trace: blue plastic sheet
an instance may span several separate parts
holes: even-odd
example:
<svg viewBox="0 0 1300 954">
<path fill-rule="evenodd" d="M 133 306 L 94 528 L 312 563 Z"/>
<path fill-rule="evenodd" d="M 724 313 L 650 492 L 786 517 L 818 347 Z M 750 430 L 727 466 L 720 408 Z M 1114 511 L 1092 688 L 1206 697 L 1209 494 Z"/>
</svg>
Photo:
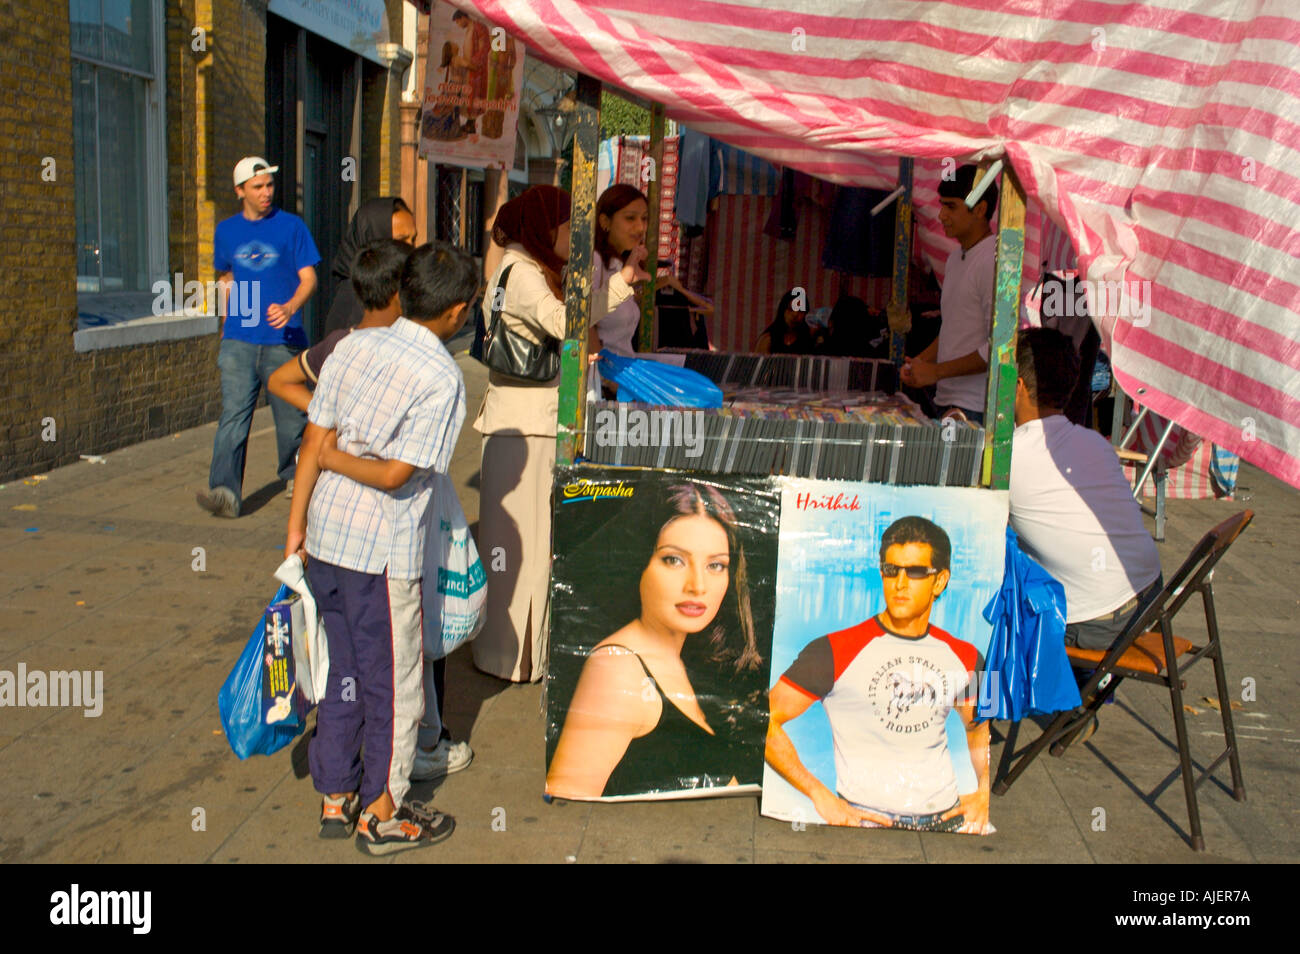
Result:
<svg viewBox="0 0 1300 954">
<path fill-rule="evenodd" d="M 652 360 L 631 358 L 618 355 L 606 349 L 599 353 L 599 371 L 602 377 L 618 385 L 618 400 L 674 407 L 721 408 L 723 396 L 720 388 L 705 376 L 694 371 Z"/>
<path fill-rule="evenodd" d="M 234 752 L 241 760 L 255 754 L 269 755 L 286 746 L 303 731 L 304 725 L 300 718 L 294 726 L 266 725 L 262 717 L 262 661 L 265 638 L 265 612 L 257 624 L 249 641 L 219 693 L 219 710 L 223 729 Z M 282 584 L 268 605 L 290 598 L 294 592 L 287 586 Z"/>
<path fill-rule="evenodd" d="M 1066 601 L 1063 586 L 1021 550 L 1015 532 L 1007 526 L 1004 576 L 1001 589 L 984 610 L 984 618 L 994 626 L 987 656 L 978 717 L 1017 721 L 1033 714 L 1044 714 L 1074 709 L 1082 703 L 1064 646 Z"/>
</svg>

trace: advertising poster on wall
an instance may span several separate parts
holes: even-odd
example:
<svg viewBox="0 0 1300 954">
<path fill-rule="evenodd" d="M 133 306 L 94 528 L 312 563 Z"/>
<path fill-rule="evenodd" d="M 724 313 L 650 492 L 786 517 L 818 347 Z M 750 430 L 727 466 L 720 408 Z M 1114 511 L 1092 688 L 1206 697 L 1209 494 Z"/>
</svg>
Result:
<svg viewBox="0 0 1300 954">
<path fill-rule="evenodd" d="M 426 160 L 479 168 L 509 168 L 514 162 L 517 123 L 523 79 L 524 47 L 501 28 L 478 20 L 444 2 L 434 2 L 430 13 L 429 40 L 420 126 L 419 157 Z"/>
<path fill-rule="evenodd" d="M 554 495 L 554 552 L 547 702 L 547 794 L 579 800 L 661 799 L 758 792 L 762 780 L 776 571 L 779 496 L 771 479 L 711 479 L 673 472 L 584 467 L 558 469 Z"/>
<path fill-rule="evenodd" d="M 1008 494 L 984 489 L 912 487 L 783 478 L 770 703 L 772 728 L 767 742 L 761 813 L 794 822 L 988 834 L 989 777 L 988 722 L 976 723 L 981 671 L 992 631 L 981 613 L 1002 582 Z"/>
</svg>

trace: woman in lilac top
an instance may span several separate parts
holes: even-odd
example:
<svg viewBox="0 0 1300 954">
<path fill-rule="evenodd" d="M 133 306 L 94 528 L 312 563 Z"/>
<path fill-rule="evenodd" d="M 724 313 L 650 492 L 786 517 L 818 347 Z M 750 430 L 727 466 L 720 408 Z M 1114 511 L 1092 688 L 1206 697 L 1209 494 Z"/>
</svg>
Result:
<svg viewBox="0 0 1300 954">
<path fill-rule="evenodd" d="M 648 202 L 646 196 L 632 185 L 618 184 L 605 190 L 598 200 L 593 262 L 594 276 L 593 287 L 598 296 L 607 289 L 610 277 L 629 263 L 629 257 L 644 259 L 644 241 L 648 226 Z M 605 349 L 624 356 L 632 356 L 634 352 L 634 338 L 640 319 L 640 306 L 637 298 L 632 296 L 602 315 L 593 308 L 592 336 L 589 340 L 589 354 Z"/>
</svg>

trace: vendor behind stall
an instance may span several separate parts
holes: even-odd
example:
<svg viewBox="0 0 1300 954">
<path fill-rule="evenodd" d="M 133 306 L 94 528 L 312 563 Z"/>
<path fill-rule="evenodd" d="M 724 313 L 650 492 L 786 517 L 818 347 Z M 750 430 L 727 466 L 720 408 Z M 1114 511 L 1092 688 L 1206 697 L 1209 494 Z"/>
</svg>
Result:
<svg viewBox="0 0 1300 954">
<path fill-rule="evenodd" d="M 946 234 L 961 244 L 947 260 L 941 298 L 942 323 L 937 340 L 905 364 L 901 376 L 904 383 L 915 388 L 936 384 L 935 403 L 942 417 L 958 411 L 973 423 L 982 424 L 984 419 L 996 249 L 996 240 L 990 224 L 998 196 L 992 185 L 972 210 L 966 208 L 965 199 L 975 185 L 979 169 L 971 164 L 957 168 L 954 178 L 938 184 L 941 207 L 939 218 Z"/>
<path fill-rule="evenodd" d="M 808 305 L 805 292 L 801 287 L 795 287 L 785 293 L 778 304 L 773 322 L 763 330 L 754 345 L 754 351 L 761 354 L 792 354 L 809 355 L 815 352 L 815 339 L 807 323 Z"/>
</svg>

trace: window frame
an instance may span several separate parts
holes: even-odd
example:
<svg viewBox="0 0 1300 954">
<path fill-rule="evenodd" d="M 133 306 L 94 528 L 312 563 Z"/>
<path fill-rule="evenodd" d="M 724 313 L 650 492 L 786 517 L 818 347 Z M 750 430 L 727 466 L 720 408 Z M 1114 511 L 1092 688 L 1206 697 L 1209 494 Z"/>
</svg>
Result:
<svg viewBox="0 0 1300 954">
<path fill-rule="evenodd" d="M 145 81 L 145 142 L 142 149 L 144 166 L 144 188 L 145 268 L 150 284 L 163 279 L 170 281 L 167 172 L 166 99 L 166 8 L 164 0 L 150 0 L 152 75 L 132 67 L 111 63 L 99 57 L 93 57 L 74 51 L 69 44 L 70 62 L 69 84 L 73 83 L 71 63 L 81 62 L 94 69 L 95 156 L 97 164 L 102 158 L 99 127 L 101 123 L 99 70 L 112 70 Z M 96 237 L 96 246 L 99 250 L 98 292 L 78 292 L 79 303 L 103 295 L 136 295 L 154 297 L 149 289 L 130 291 L 110 291 L 103 288 L 103 232 L 102 211 L 97 207 L 96 218 L 99 231 Z M 103 182 L 97 168 L 95 202 L 102 206 Z M 71 27 L 71 0 L 67 8 Z M 100 9 L 102 30 L 103 13 L 101 0 Z"/>
</svg>

